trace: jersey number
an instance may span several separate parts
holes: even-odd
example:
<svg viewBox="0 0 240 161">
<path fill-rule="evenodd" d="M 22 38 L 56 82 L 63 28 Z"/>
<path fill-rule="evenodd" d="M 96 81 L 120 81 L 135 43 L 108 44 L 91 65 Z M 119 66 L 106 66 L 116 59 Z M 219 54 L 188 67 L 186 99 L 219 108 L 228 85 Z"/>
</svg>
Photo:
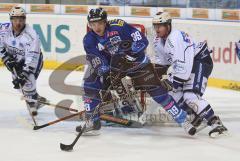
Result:
<svg viewBox="0 0 240 161">
<path fill-rule="evenodd" d="M 132 32 L 131 36 L 133 39 L 133 41 L 138 41 L 142 39 L 142 37 L 139 31 L 137 31 L 133 33 Z"/>
<path fill-rule="evenodd" d="M 97 58 L 92 59 L 92 64 L 93 68 L 96 68 L 100 63 L 101 65 L 101 61 L 99 57 L 95 57 Z"/>
<path fill-rule="evenodd" d="M 173 115 L 171 116 L 176 116 L 179 112 L 179 111 L 174 105 L 172 108 L 167 111 Z"/>
</svg>

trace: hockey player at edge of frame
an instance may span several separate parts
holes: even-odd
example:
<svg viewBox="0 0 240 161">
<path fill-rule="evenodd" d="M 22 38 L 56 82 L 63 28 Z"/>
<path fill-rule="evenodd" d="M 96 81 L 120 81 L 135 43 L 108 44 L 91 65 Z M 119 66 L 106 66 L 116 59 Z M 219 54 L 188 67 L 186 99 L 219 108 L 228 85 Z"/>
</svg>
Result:
<svg viewBox="0 0 240 161">
<path fill-rule="evenodd" d="M 207 81 L 212 71 L 213 67 L 213 62 L 206 42 L 201 42 L 197 44 L 192 40 L 192 38 L 182 31 L 172 29 L 172 20 L 170 16 L 167 12 L 158 12 L 152 21 L 153 27 L 156 33 L 153 46 L 154 46 L 156 64 L 159 64 L 156 66 L 163 68 L 167 68 L 171 66 L 168 79 L 165 80 L 165 82 L 173 87 L 173 91 L 169 92 L 172 96 L 184 110 L 190 109 L 194 113 L 195 117 L 192 123 L 196 128 L 200 125 L 203 120 L 206 121 L 208 126 L 212 127 L 211 131 L 209 132 L 209 136 L 217 136 L 223 134 L 227 132 L 227 128 L 223 124 L 219 117 L 215 115 L 213 110 L 210 104 L 204 99 L 202 97 L 205 91 L 207 85 Z"/>
<path fill-rule="evenodd" d="M 94 110 L 105 98 L 101 98 L 107 95 L 109 84 L 116 83 L 115 78 L 119 78 L 118 80 L 127 75 L 133 79 L 133 84 L 140 89 L 144 90 L 162 107 L 171 115 L 176 122 L 184 128 L 187 133 L 191 135 L 195 134 L 196 130 L 186 118 L 187 114 L 185 111 L 180 108 L 171 95 L 168 94 L 168 85 L 162 83 L 154 70 L 154 68 L 150 60 L 145 54 L 145 50 L 148 45 L 148 41 L 144 35 L 138 30 L 121 19 L 107 20 L 107 12 L 101 8 L 94 9 L 91 9 L 87 17 L 89 27 L 91 28 L 91 31 L 86 34 L 84 38 L 83 43 L 86 54 L 86 58 L 89 64 L 84 77 L 84 90 L 85 92 L 83 97 L 86 114 L 87 124 L 84 133 L 91 132 L 98 133 L 101 128 L 101 123 L 99 117 L 99 113 L 94 115 L 93 114 Z M 76 128 L 79 133 L 83 127 L 81 125 Z M 104 94 L 101 94 L 102 90 L 106 90 Z M 111 80 L 108 79 L 110 74 Z M 120 42 L 128 42 L 123 44 Z M 121 77 L 117 74 L 121 73 Z M 130 44 L 131 46 L 126 48 Z"/>
<path fill-rule="evenodd" d="M 36 90 L 36 81 L 42 68 L 43 64 L 43 56 L 40 49 L 40 41 L 37 34 L 34 29 L 29 26 L 26 22 L 26 14 L 24 9 L 20 7 L 13 7 L 9 14 L 10 18 L 10 22 L 4 23 L 1 24 L 0 33 L 0 56 L 3 62 L 6 67 L 12 74 L 14 89 L 22 90 L 24 97 L 29 98 L 26 102 L 33 116 L 37 114 L 37 109 L 42 105 L 34 101 L 32 100 L 40 100 L 45 102 L 47 100 L 43 97 L 39 96 Z M 16 72 L 15 74 L 14 69 Z M 19 88 L 22 87 L 22 89 Z"/>
</svg>

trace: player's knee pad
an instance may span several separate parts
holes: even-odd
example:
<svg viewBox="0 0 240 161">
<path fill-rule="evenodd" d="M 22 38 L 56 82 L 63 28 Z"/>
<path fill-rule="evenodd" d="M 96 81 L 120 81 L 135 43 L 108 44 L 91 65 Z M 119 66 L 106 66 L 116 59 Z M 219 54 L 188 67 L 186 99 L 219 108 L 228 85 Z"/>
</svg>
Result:
<svg viewBox="0 0 240 161">
<path fill-rule="evenodd" d="M 209 104 L 206 100 L 205 100 L 199 95 L 195 93 L 191 92 L 185 92 L 183 98 L 184 98 L 184 102 L 197 114 L 201 113 Z"/>
<path fill-rule="evenodd" d="M 186 114 L 192 115 L 190 114 L 195 114 L 195 113 L 192 108 L 189 107 L 186 103 L 184 99 L 183 94 L 184 94 L 182 90 L 178 90 L 175 92 L 170 91 L 169 93 L 177 103 L 181 109 L 182 109 L 188 113 Z"/>
<path fill-rule="evenodd" d="M 29 97 L 29 98 L 33 99 L 35 98 L 30 98 L 37 94 L 36 87 L 36 83 L 35 76 L 32 74 L 30 74 L 28 78 L 28 80 L 24 85 L 22 88 L 23 92 L 25 97 Z"/>
<path fill-rule="evenodd" d="M 172 96 L 177 103 L 182 103 L 184 99 L 183 98 L 183 91 L 181 90 L 177 90 L 175 91 L 171 91 L 167 92 L 170 93 L 168 94 Z"/>
</svg>

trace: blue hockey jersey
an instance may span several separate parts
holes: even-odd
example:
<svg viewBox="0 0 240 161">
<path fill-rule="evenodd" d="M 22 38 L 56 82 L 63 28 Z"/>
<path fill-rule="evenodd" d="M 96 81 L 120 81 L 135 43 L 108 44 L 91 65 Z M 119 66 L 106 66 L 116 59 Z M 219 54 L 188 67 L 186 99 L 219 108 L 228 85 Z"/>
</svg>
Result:
<svg viewBox="0 0 240 161">
<path fill-rule="evenodd" d="M 84 38 L 83 42 L 85 51 L 86 51 L 86 57 L 95 72 L 100 76 L 104 73 L 108 71 L 110 67 L 111 56 L 118 53 L 119 49 L 119 44 L 121 41 L 125 41 L 127 40 L 132 42 L 131 54 L 130 56 L 135 58 L 134 62 L 142 62 L 146 59 L 145 52 L 144 52 L 148 45 L 148 41 L 144 34 L 142 33 L 137 29 L 124 21 L 120 19 L 113 19 L 115 20 L 108 21 L 105 31 L 104 36 L 101 37 L 92 31 L 88 32 Z"/>
</svg>

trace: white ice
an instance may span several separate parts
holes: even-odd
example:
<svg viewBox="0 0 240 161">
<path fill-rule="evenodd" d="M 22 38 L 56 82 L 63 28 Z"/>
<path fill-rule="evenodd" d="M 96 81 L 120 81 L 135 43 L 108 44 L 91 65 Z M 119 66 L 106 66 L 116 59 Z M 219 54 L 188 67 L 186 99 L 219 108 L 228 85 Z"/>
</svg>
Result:
<svg viewBox="0 0 240 161">
<path fill-rule="evenodd" d="M 213 88 L 208 88 L 204 97 L 209 100 L 215 110 L 221 117 L 224 123 L 229 130 L 230 135 L 215 139 L 208 138 L 208 133 L 209 129 L 200 132 L 197 136 L 191 137 L 186 135 L 183 129 L 179 127 L 156 126 L 152 127 L 145 127 L 141 129 L 131 129 L 123 128 L 103 127 L 100 136 L 85 137 L 81 137 L 74 148 L 73 152 L 64 152 L 60 150 L 59 143 L 71 144 L 76 135 L 73 129 L 80 123 L 76 122 L 64 122 L 36 131 L 31 130 L 31 119 L 26 109 L 24 101 L 19 100 L 21 95 L 12 88 L 11 79 L 11 74 L 6 70 L 0 67 L 0 98 L 1 102 L 0 109 L 0 161 L 83 161 L 174 161 L 204 161 L 208 160 L 225 161 L 240 161 L 240 109 L 239 105 L 240 101 L 240 92 Z M 40 94 L 46 97 L 54 103 L 58 102 L 65 98 L 72 99 L 76 102 L 76 96 L 60 94 L 49 87 L 48 79 L 52 71 L 44 70 L 41 74 L 38 81 L 38 90 Z M 43 107 L 39 112 L 37 119 L 38 124 L 43 124 L 56 118 L 53 107 Z M 74 72 L 67 78 L 66 83 L 71 84 L 81 84 L 82 72 Z"/>
</svg>

